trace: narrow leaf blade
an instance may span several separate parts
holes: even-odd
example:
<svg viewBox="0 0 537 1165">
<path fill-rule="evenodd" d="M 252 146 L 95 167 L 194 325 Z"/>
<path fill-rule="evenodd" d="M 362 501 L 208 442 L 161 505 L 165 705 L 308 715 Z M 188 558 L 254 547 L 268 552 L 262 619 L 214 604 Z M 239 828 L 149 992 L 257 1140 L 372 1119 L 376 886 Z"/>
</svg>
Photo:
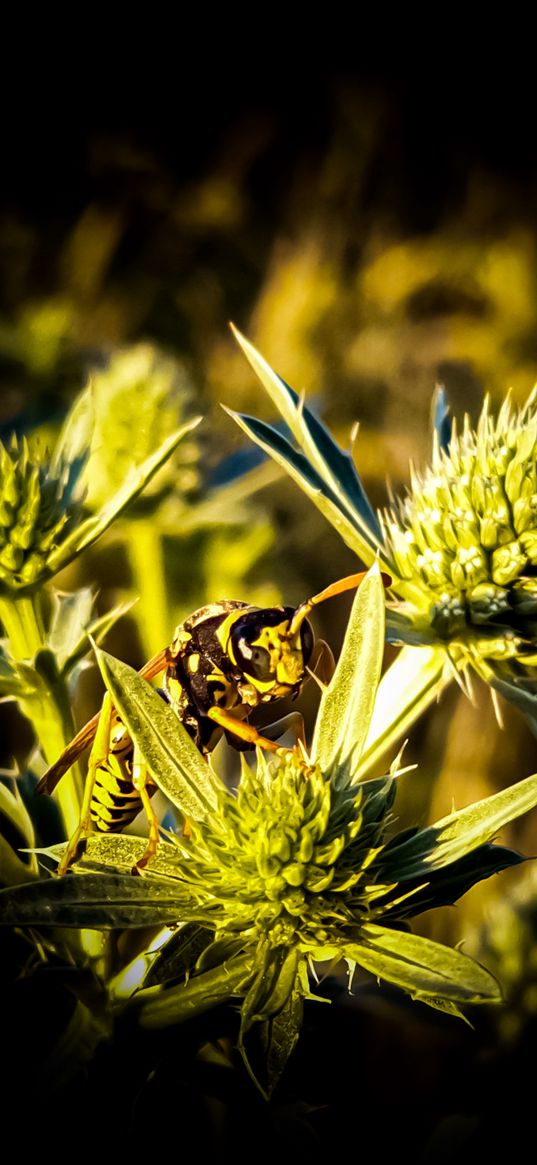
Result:
<svg viewBox="0 0 537 1165">
<path fill-rule="evenodd" d="M 384 591 L 379 569 L 375 565 L 367 574 L 356 594 L 339 661 L 330 684 L 322 694 L 312 746 L 312 757 L 327 774 L 334 769 L 349 764 L 348 779 L 352 781 L 369 729 L 382 662 L 384 647 Z"/>
<path fill-rule="evenodd" d="M 420 936 L 367 923 L 361 930 L 363 941 L 346 949 L 345 954 L 375 975 L 399 986 L 413 994 L 437 996 L 458 1002 L 477 1003 L 489 1003 L 501 1000 L 499 985 L 492 975 L 479 964 L 462 953 Z"/>
<path fill-rule="evenodd" d="M 203 820 L 216 805 L 212 774 L 207 764 L 173 711 L 151 686 L 130 667 L 96 647 L 96 655 L 103 678 L 121 718 L 133 739 L 138 745 L 152 777 L 162 790 L 184 815 Z"/>
<path fill-rule="evenodd" d="M 90 929 L 135 928 L 176 922 L 181 919 L 183 911 L 193 905 L 190 891 L 175 882 L 146 877 L 141 878 L 120 874 L 88 874 L 80 877 L 72 875 L 42 880 L 0 891 L 0 925 L 85 927 Z"/>
<path fill-rule="evenodd" d="M 364 776 L 381 759 L 392 752 L 397 744 L 405 737 L 409 729 L 452 681 L 451 673 L 445 668 L 445 652 L 443 648 L 417 648 L 403 647 L 380 681 L 371 721 L 358 768 L 358 777 Z"/>
</svg>

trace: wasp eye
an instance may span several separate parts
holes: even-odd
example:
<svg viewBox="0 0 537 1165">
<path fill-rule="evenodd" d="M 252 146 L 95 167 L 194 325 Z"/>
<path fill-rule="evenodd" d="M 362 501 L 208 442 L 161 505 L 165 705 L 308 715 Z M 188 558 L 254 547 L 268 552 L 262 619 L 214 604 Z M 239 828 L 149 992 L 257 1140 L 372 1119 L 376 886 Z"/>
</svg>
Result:
<svg viewBox="0 0 537 1165">
<path fill-rule="evenodd" d="M 260 681 L 265 682 L 269 681 L 274 678 L 269 653 L 265 649 L 258 646 L 252 646 L 244 636 L 241 636 L 235 644 L 235 652 L 238 663 L 243 667 L 245 672 L 253 678 Z"/>
<path fill-rule="evenodd" d="M 300 633 L 301 635 L 301 646 L 304 664 L 306 667 L 312 654 L 314 643 L 314 633 L 311 625 L 307 619 L 302 624 Z"/>
</svg>

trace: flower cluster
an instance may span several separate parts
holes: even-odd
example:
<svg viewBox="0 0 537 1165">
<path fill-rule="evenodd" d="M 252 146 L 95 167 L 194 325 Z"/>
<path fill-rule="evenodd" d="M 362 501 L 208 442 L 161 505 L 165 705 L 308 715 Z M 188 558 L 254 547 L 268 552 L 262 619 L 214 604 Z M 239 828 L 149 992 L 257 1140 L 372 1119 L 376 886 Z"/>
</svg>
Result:
<svg viewBox="0 0 537 1165">
<path fill-rule="evenodd" d="M 50 554 L 61 542 L 69 520 L 78 516 L 81 506 L 80 497 L 76 497 L 75 490 L 81 467 L 77 462 L 69 463 L 62 459 L 53 461 L 34 448 L 31 452 L 25 438 L 20 442 L 13 436 L 8 449 L 0 442 L 0 580 L 3 585 L 15 589 L 31 586 L 43 572 Z"/>
<path fill-rule="evenodd" d="M 191 389 L 185 372 L 175 359 L 163 354 L 150 344 L 140 344 L 115 352 L 106 368 L 92 375 L 91 390 L 95 413 L 95 422 L 91 451 L 91 475 L 87 475 L 88 505 L 93 508 L 103 505 L 112 493 L 119 488 L 133 465 L 138 466 L 163 443 L 191 411 Z M 173 461 L 145 489 L 142 504 L 145 510 L 152 498 L 153 503 L 178 487 L 182 495 L 194 489 L 198 483 L 197 463 L 199 455 L 197 442 L 190 436 L 182 444 Z"/>
<path fill-rule="evenodd" d="M 274 944 L 296 941 L 309 950 L 342 938 L 346 924 L 355 928 L 361 912 L 368 913 L 368 866 L 375 856 L 387 823 L 386 809 L 395 794 L 394 782 L 387 777 L 382 797 L 374 783 L 375 797 L 367 797 L 368 783 L 338 790 L 315 765 L 288 751 L 268 761 L 260 754 L 255 772 L 246 767 L 236 796 L 220 789 L 218 812 L 203 823 L 194 824 L 189 841 L 177 840 L 184 849 L 182 872 L 212 926 L 267 938 Z"/>
<path fill-rule="evenodd" d="M 418 581 L 426 597 L 430 627 L 440 641 L 478 640 L 481 655 L 492 658 L 527 657 L 534 653 L 537 634 L 537 412 L 533 393 L 523 409 L 516 411 L 507 399 L 496 420 L 489 415 L 487 402 L 474 432 L 467 421 L 460 436 L 454 428 L 447 451 L 435 443 L 431 467 L 421 476 L 415 475 L 408 495 L 383 518 L 386 542 L 401 579 Z"/>
</svg>

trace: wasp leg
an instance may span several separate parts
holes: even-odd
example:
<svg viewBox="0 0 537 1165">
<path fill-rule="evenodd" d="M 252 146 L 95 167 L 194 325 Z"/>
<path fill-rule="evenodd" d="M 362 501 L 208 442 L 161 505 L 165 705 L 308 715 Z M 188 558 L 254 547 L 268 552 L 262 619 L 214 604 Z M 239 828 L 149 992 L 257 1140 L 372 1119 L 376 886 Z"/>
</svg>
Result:
<svg viewBox="0 0 537 1165">
<path fill-rule="evenodd" d="M 295 739 L 294 748 L 299 741 L 305 745 L 305 729 L 303 716 L 300 712 L 294 711 L 276 721 L 270 723 L 269 725 L 263 726 L 263 735 L 270 741 L 280 740 L 285 733 L 292 733 Z"/>
<path fill-rule="evenodd" d="M 80 843 L 88 837 L 91 832 L 91 822 L 90 809 L 98 768 L 106 764 L 110 749 L 110 742 L 113 708 L 110 696 L 107 691 L 104 698 L 98 723 L 88 762 L 88 768 L 80 817 L 79 824 L 71 838 L 58 868 L 58 873 L 61 877 L 67 872 L 76 856 Z"/>
<path fill-rule="evenodd" d="M 136 863 L 132 870 L 132 874 L 138 874 L 148 863 L 157 851 L 159 840 L 159 822 L 151 803 L 151 794 L 147 790 L 148 778 L 147 767 L 136 745 L 135 744 L 132 765 L 132 784 L 139 796 L 148 821 L 149 832 L 148 845 L 143 855 Z M 150 785 L 152 785 L 155 792 L 153 782 L 149 780 Z"/>
<path fill-rule="evenodd" d="M 270 751 L 276 752 L 280 751 L 280 747 L 266 737 L 260 734 L 254 726 L 236 719 L 223 709 L 217 707 L 213 707 L 207 712 L 207 716 L 214 721 L 226 731 L 228 731 L 241 739 Z"/>
</svg>

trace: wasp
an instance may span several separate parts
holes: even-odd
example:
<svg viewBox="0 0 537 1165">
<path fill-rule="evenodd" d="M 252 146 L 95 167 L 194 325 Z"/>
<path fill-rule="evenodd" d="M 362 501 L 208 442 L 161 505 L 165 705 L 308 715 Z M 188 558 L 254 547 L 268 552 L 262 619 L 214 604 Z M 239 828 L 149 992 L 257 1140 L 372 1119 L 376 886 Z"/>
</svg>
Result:
<svg viewBox="0 0 537 1165">
<path fill-rule="evenodd" d="M 359 586 L 365 572 L 342 578 L 294 608 L 287 605 L 261 609 L 240 601 L 224 600 L 209 604 L 192 613 L 176 630 L 172 643 L 145 664 L 138 674 L 149 681 L 164 672 L 163 686 L 159 693 L 170 705 L 202 754 L 209 754 L 223 735 L 238 749 L 257 746 L 276 752 L 280 746 L 275 741 L 290 725 L 303 741 L 303 718 L 296 712 L 263 730 L 263 734 L 247 720 L 252 709 L 288 696 L 296 698 L 309 674 L 317 677 L 321 683 L 328 683 L 335 666 L 331 650 L 323 640 L 316 640 L 308 616 L 315 606 L 336 595 Z M 84 749 L 92 745 L 79 825 L 68 845 L 57 872 L 65 874 L 92 828 L 101 832 L 121 832 L 144 808 L 149 826 L 148 845 L 134 872 L 141 870 L 156 852 L 160 826 L 150 801 L 157 788 L 149 774 L 138 749 L 120 719 L 107 692 L 101 710 L 79 732 L 41 779 L 35 791 L 51 793 Z"/>
</svg>

